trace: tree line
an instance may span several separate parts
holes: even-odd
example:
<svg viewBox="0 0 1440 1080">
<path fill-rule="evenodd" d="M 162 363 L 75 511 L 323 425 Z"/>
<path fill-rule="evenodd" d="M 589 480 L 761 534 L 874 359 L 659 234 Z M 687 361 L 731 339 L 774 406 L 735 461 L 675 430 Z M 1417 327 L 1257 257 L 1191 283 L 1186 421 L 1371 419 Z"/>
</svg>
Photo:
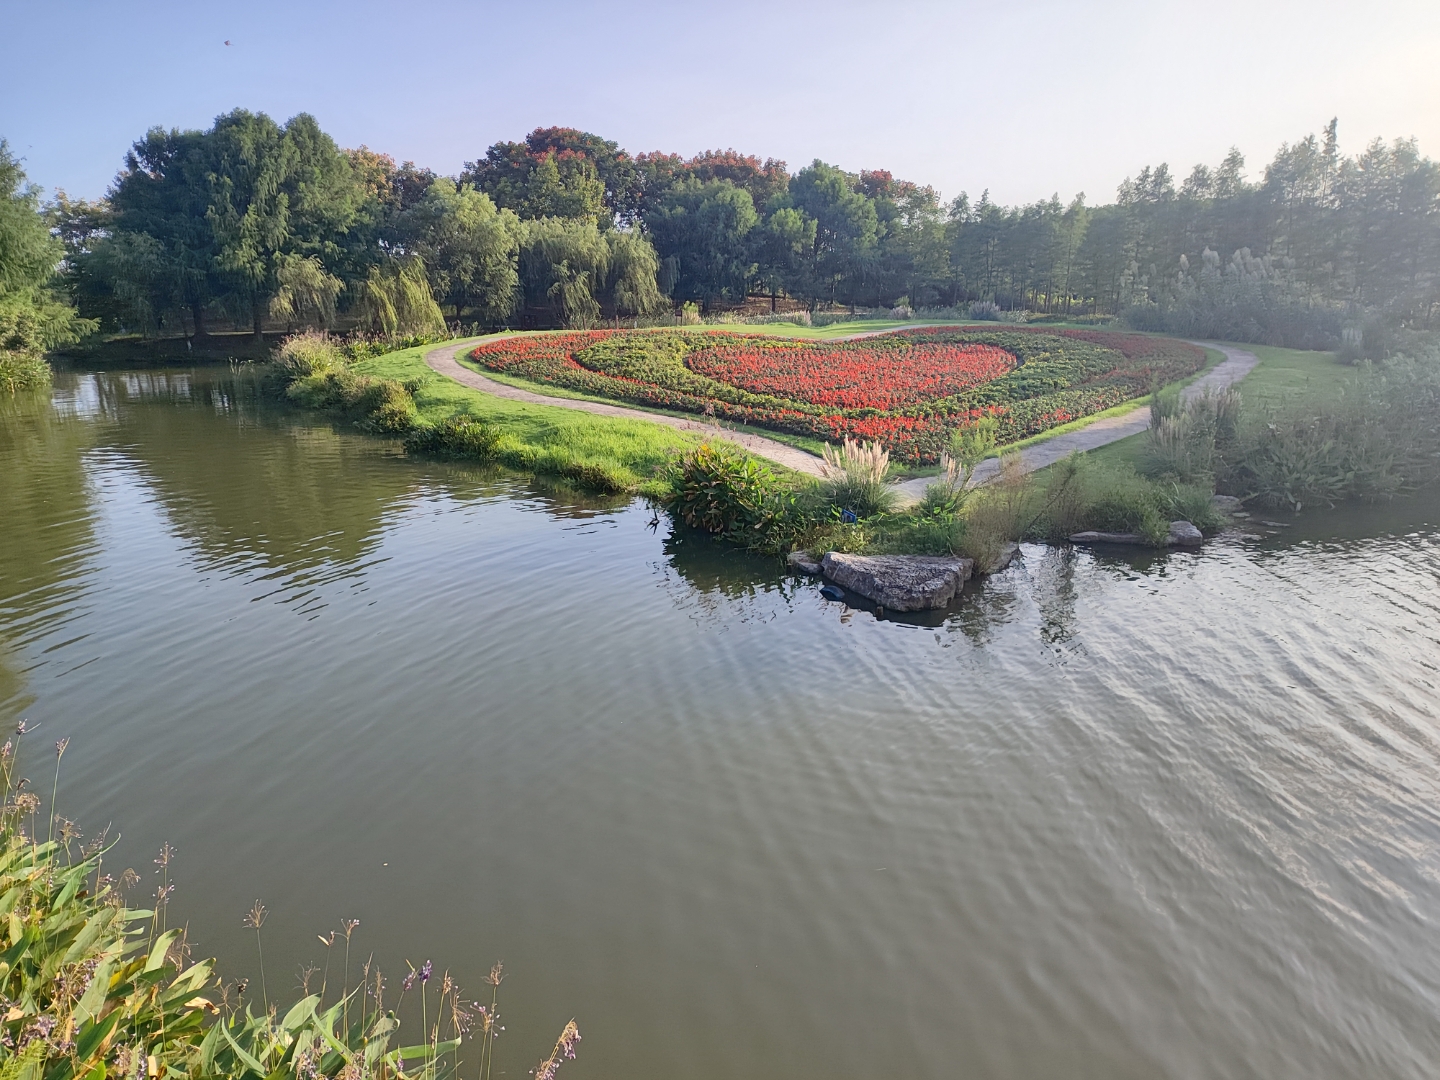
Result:
<svg viewBox="0 0 1440 1080">
<path fill-rule="evenodd" d="M 106 197 L 92 203 L 57 197 L 47 212 L 64 252 L 62 279 L 81 315 L 109 329 L 201 335 L 218 320 L 245 326 L 331 324 L 340 316 L 390 335 L 453 324 L 581 327 L 650 316 L 691 301 L 706 311 L 764 297 L 818 307 L 995 309 L 1073 318 L 1120 317 L 1142 328 L 1328 348 L 1346 337 L 1433 328 L 1440 296 L 1440 170 L 1412 141 L 1374 142 L 1353 157 L 1340 154 L 1336 124 L 1280 149 L 1258 178 L 1248 179 L 1238 150 L 1216 166 L 1197 165 L 1179 182 L 1166 165 L 1146 167 L 1120 185 L 1115 201 L 1091 207 L 1083 195 L 1010 207 L 964 194 L 945 202 L 936 190 L 874 169 L 851 173 L 819 161 L 791 173 L 785 163 L 726 150 L 698 154 L 630 153 L 598 135 L 567 128 L 539 128 L 520 142 L 498 142 L 450 178 L 367 149 L 343 150 L 305 113 L 283 123 L 238 109 L 203 131 L 153 129 L 132 147 Z"/>
</svg>

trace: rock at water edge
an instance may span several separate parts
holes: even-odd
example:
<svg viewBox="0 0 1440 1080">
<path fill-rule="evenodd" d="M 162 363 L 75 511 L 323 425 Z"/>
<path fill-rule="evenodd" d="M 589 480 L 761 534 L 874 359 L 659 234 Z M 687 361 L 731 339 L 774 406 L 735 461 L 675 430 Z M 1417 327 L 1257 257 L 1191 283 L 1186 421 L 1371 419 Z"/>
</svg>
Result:
<svg viewBox="0 0 1440 1080">
<path fill-rule="evenodd" d="M 1243 503 L 1238 497 L 1217 494 L 1212 496 L 1212 505 L 1222 513 L 1233 514 L 1243 511 Z"/>
<path fill-rule="evenodd" d="M 819 576 L 822 572 L 821 563 L 803 551 L 792 551 L 787 556 L 787 564 L 790 569 L 812 576 Z"/>
<path fill-rule="evenodd" d="M 1092 531 L 1085 531 L 1067 536 L 1069 542 L 1083 544 L 1106 543 L 1114 544 L 1139 545 L 1144 544 L 1144 540 L 1139 534 Z"/>
<path fill-rule="evenodd" d="M 944 607 L 951 601 L 972 573 L 973 560 L 955 557 L 913 556 L 902 555 L 866 556 L 845 554 L 832 551 L 826 554 L 822 563 L 825 576 L 848 590 L 868 599 L 881 607 L 896 611 L 920 611 Z"/>
<path fill-rule="evenodd" d="M 1203 535 L 1197 527 L 1188 521 L 1175 521 L 1170 523 L 1168 541 L 1171 546 L 1180 546 L 1191 547 L 1200 546 L 1203 542 Z"/>
</svg>

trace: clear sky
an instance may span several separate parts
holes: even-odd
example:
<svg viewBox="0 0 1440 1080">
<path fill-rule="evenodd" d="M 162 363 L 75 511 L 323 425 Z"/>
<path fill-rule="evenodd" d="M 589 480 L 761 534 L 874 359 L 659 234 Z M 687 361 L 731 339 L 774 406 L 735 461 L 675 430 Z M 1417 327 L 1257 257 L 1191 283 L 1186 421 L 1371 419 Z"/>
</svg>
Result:
<svg viewBox="0 0 1440 1080">
<path fill-rule="evenodd" d="M 1123 177 L 1163 160 L 1182 177 L 1195 162 L 1218 163 L 1232 144 L 1241 147 L 1255 176 L 1278 148 L 1339 116 L 1342 150 L 1353 153 L 1374 137 L 1415 136 L 1429 156 L 1440 154 L 1440 0 L 1246 0 L 892 3 L 728 2 L 492 2 L 488 0 L 249 0 L 225 3 L 50 0 L 45 4 L 5 0 L 0 9 L 0 129 L 36 183 L 90 197 L 103 193 L 130 143 L 151 126 L 205 127 L 219 113 L 241 105 L 282 119 L 307 110 L 345 147 L 363 144 L 450 174 L 497 140 L 518 139 L 535 126 L 574 126 L 602 134 L 631 151 L 727 148 L 784 159 L 793 170 L 818 157 L 847 169 L 884 168 L 953 196 L 964 189 L 1009 203 L 1085 191 L 1091 203 L 1109 201 Z"/>
</svg>

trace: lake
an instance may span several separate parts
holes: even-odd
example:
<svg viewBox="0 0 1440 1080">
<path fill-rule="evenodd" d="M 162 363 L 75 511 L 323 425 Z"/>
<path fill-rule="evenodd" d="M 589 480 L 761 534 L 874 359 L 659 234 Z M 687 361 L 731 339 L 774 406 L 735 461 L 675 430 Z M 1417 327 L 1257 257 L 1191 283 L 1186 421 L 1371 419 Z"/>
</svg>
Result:
<svg viewBox="0 0 1440 1080">
<path fill-rule="evenodd" d="M 597 500 L 499 472 L 406 460 L 396 447 L 265 401 L 244 368 L 60 373 L 52 395 L 0 401 L 0 722 L 40 725 L 25 741 L 26 774 L 48 796 L 56 738 L 73 739 L 62 763 L 59 806 L 86 834 L 121 834 L 107 865 L 137 868 L 136 905 L 157 887 L 155 852 L 173 844 L 171 924 L 188 923 L 196 955 L 216 955 L 228 977 L 258 979 L 254 935 L 240 921 L 258 896 L 272 911 L 263 932 L 270 996 L 290 998 L 301 962 L 326 963 L 317 935 L 357 917 L 349 978 L 372 953 L 396 991 L 406 964 L 431 959 L 478 998 L 492 961 L 505 960 L 496 1074 L 523 1078 L 573 1015 L 585 1037 L 565 1076 L 638 1078 L 1127 1077 L 1432 1077 L 1440 1067 L 1440 692 L 1440 496 L 1312 514 L 1187 553 L 1110 553 L 1026 545 L 1022 559 L 932 617 L 896 621 L 830 601 L 777 564 L 679 533 L 642 503 Z"/>
</svg>

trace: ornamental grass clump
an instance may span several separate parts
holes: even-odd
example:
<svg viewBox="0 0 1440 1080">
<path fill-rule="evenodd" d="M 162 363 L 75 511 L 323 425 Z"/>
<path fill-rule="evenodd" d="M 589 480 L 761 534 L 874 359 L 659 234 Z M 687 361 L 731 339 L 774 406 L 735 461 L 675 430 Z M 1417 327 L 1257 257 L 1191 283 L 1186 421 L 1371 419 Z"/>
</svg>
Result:
<svg viewBox="0 0 1440 1080">
<path fill-rule="evenodd" d="M 437 975 L 430 960 L 410 971 L 395 1002 L 386 1002 L 383 974 L 368 960 L 352 989 L 348 947 L 358 920 L 343 921 L 346 955 L 342 990 L 330 989 L 330 965 L 302 967 L 299 999 L 287 1007 L 270 1000 L 265 986 L 262 935 L 268 911 L 258 899 L 242 921 L 255 933 L 262 983 L 259 1004 L 247 998 L 248 981 L 227 982 L 216 975 L 214 960 L 192 961 L 187 929 L 166 929 L 164 913 L 174 888 L 168 876 L 174 849 L 166 845 L 155 862 L 160 879 L 153 898 L 133 907 L 127 895 L 141 879 L 131 868 L 116 877 L 103 871 L 113 847 L 104 834 L 83 845 L 79 829 L 44 805 L 17 770 L 18 747 L 30 729 L 23 721 L 0 749 L 4 801 L 0 806 L 0 1076 L 10 1080 L 147 1080 L 324 1080 L 490 1080 L 495 1039 L 504 1029 L 498 1022 L 498 987 L 504 971 L 497 963 L 484 981 L 492 987 L 490 1003 L 469 1000 L 447 971 Z M 561 1062 L 574 1057 L 580 1034 L 572 1019 L 542 1067 L 551 1078 Z M 402 1014 L 420 1019 L 418 1041 L 397 1047 Z M 59 765 L 69 740 L 57 742 L 55 792 L 59 792 Z M 333 931 L 318 938 L 329 954 L 339 935 Z"/>
<path fill-rule="evenodd" d="M 824 460 L 822 490 L 829 503 L 841 511 L 849 510 L 859 519 L 890 511 L 895 503 L 895 494 L 886 482 L 889 470 L 889 453 L 877 442 L 859 443 L 847 438 L 839 448 L 827 443 L 823 449 Z"/>
<path fill-rule="evenodd" d="M 286 337 L 275 349 L 274 361 L 285 375 L 292 379 L 301 378 L 345 369 L 347 359 L 338 340 L 323 331 L 308 330 Z"/>
<path fill-rule="evenodd" d="M 952 436 L 950 449 L 940 455 L 940 472 L 936 479 L 926 487 L 920 504 L 922 513 L 930 515 L 952 515 L 960 511 L 974 489 L 974 480 L 976 469 L 995 447 L 998 422 L 992 417 L 982 417 L 962 425 Z"/>
</svg>

